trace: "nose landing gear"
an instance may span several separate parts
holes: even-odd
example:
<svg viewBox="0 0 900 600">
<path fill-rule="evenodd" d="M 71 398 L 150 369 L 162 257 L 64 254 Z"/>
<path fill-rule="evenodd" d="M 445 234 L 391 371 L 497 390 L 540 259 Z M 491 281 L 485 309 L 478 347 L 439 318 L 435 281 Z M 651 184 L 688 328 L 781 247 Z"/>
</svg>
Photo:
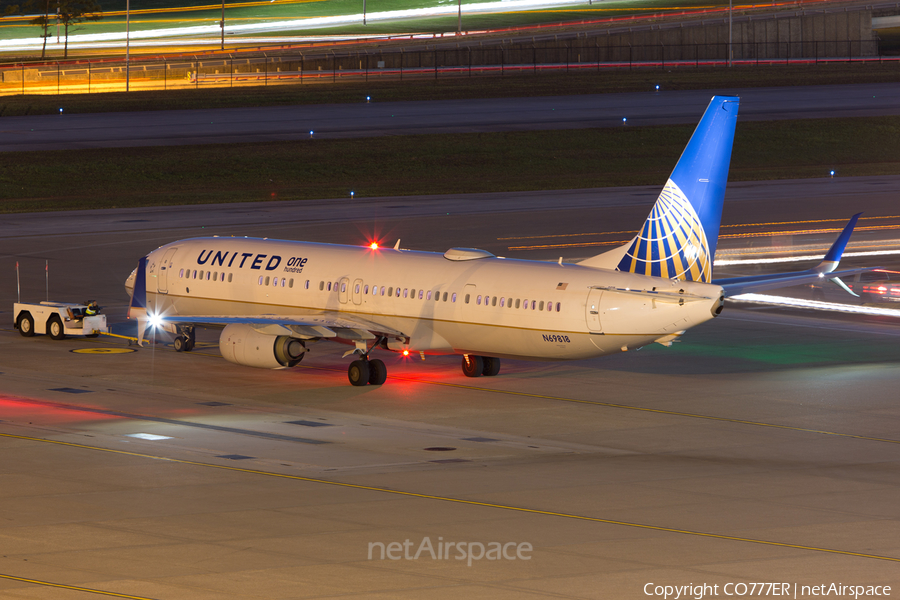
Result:
<svg viewBox="0 0 900 600">
<path fill-rule="evenodd" d="M 195 345 L 195 334 L 193 326 L 184 326 L 179 328 L 178 334 L 173 341 L 173 345 L 176 352 L 188 352 L 192 351 Z"/>
</svg>

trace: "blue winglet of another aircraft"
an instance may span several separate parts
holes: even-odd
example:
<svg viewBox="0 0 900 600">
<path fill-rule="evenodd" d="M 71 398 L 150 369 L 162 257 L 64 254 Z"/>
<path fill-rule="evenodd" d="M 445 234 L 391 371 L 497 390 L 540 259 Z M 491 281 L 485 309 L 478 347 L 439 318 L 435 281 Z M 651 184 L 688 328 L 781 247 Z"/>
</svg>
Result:
<svg viewBox="0 0 900 600">
<path fill-rule="evenodd" d="M 841 258 L 858 220 L 862 213 L 857 213 L 850 220 L 836 240 L 829 249 L 821 262 L 813 268 L 803 271 L 713 280 L 713 283 L 722 287 L 726 296 L 730 297 L 744 293 L 755 292 L 801 284 L 828 279 L 847 289 L 840 280 L 840 277 L 869 271 L 873 268 L 865 268 L 836 271 Z"/>
<path fill-rule="evenodd" d="M 823 263 L 829 262 L 833 262 L 835 268 L 840 260 L 857 222 L 862 213 L 856 213 L 850 220 L 838 238 L 823 259 Z"/>
</svg>

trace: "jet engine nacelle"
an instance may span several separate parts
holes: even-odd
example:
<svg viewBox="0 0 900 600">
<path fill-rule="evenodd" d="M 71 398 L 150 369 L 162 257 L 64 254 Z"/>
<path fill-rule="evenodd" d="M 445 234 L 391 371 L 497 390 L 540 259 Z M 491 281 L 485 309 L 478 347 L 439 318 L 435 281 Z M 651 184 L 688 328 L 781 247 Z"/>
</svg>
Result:
<svg viewBox="0 0 900 600">
<path fill-rule="evenodd" d="M 274 369 L 286 367 L 293 367 L 301 361 L 306 351 L 305 346 L 301 340 L 287 336 L 277 336 L 260 333 L 247 324 L 228 324 L 220 336 L 219 345 L 222 356 L 228 361 L 241 365 L 262 368 Z"/>
</svg>

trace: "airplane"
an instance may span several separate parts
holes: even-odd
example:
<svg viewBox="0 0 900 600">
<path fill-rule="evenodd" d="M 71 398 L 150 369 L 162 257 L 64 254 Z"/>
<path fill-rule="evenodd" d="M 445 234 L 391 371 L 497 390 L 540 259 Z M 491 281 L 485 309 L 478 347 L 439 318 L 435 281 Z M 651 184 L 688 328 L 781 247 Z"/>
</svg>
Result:
<svg viewBox="0 0 900 600">
<path fill-rule="evenodd" d="M 859 216 L 852 218 L 819 265 L 805 271 L 713 281 L 712 273 L 740 98 L 716 95 L 710 102 L 643 226 L 632 240 L 622 246 L 576 263 L 522 260 L 499 257 L 480 249 L 452 248 L 442 253 L 393 248 L 227 237 L 192 238 L 169 243 L 143 257 L 125 283 L 131 297 L 129 318 L 137 320 L 140 344 L 148 327 L 172 333 L 176 351 L 190 351 L 195 344 L 194 326 L 221 326 L 219 348 L 224 359 L 240 365 L 276 369 L 297 366 L 314 343 L 330 339 L 353 346 L 344 356 L 353 356 L 347 375 L 352 386 L 385 384 L 387 371 L 384 361 L 370 356 L 375 351 L 462 355 L 462 370 L 467 377 L 498 375 L 502 358 L 550 361 L 581 359 L 628 351 L 656 342 L 669 346 L 689 329 L 721 314 L 726 296 L 829 278 L 840 284 L 840 277 L 867 269 L 835 271 Z"/>
</svg>

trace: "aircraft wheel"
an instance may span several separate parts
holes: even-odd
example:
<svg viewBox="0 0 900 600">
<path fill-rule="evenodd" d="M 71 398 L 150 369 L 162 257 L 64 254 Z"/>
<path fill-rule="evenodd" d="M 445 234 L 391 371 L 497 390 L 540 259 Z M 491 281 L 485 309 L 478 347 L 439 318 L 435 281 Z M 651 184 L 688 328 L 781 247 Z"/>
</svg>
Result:
<svg viewBox="0 0 900 600">
<path fill-rule="evenodd" d="M 481 373 L 485 376 L 496 376 L 500 371 L 500 359 L 495 357 L 482 357 L 484 362 L 483 373 Z"/>
<path fill-rule="evenodd" d="M 477 377 L 482 375 L 484 371 L 484 362 L 482 357 L 470 355 L 467 357 L 463 355 L 462 364 L 462 369 L 464 374 L 468 377 Z"/>
<path fill-rule="evenodd" d="M 385 383 L 387 375 L 387 370 L 384 362 L 378 359 L 369 360 L 369 376 L 368 383 L 372 385 L 381 385 Z"/>
<path fill-rule="evenodd" d="M 24 337 L 31 337 L 35 335 L 34 326 L 34 320 L 30 313 L 24 312 L 19 314 L 17 326 L 21 335 Z"/>
<path fill-rule="evenodd" d="M 186 350 L 187 340 L 184 336 L 180 335 L 174 338 L 173 342 L 173 346 L 176 352 L 182 352 Z"/>
<path fill-rule="evenodd" d="M 54 316 L 49 319 L 47 326 L 47 332 L 53 340 L 61 340 L 66 337 L 64 327 L 58 316 Z"/>
<path fill-rule="evenodd" d="M 369 383 L 370 371 L 368 362 L 364 360 L 355 360 L 350 365 L 348 369 L 348 379 L 353 386 L 363 386 Z"/>
<path fill-rule="evenodd" d="M 193 350 L 195 346 L 196 342 L 195 337 L 195 331 L 193 327 L 190 327 L 185 335 L 186 340 L 185 347 L 184 351 L 189 352 Z"/>
</svg>

